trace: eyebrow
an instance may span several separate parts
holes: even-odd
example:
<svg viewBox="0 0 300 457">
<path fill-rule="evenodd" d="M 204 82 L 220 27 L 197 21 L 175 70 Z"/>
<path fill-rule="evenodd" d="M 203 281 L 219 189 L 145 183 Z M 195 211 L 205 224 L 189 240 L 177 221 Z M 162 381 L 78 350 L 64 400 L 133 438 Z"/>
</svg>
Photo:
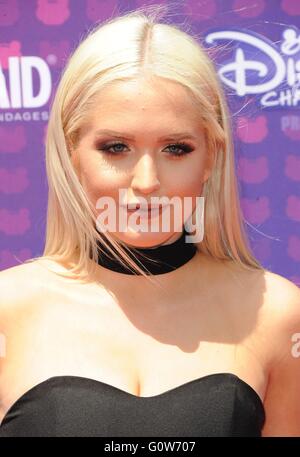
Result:
<svg viewBox="0 0 300 457">
<path fill-rule="evenodd" d="M 159 137 L 158 140 L 165 140 L 169 141 L 183 139 L 189 139 L 196 140 L 197 138 L 193 135 L 188 132 L 181 132 L 177 133 L 174 133 Z M 99 135 L 105 134 L 114 136 L 121 139 L 132 140 L 136 139 L 135 138 L 135 137 L 124 133 L 111 130 L 107 129 L 101 129 L 103 130 L 98 130 L 94 133 L 98 136 Z"/>
</svg>

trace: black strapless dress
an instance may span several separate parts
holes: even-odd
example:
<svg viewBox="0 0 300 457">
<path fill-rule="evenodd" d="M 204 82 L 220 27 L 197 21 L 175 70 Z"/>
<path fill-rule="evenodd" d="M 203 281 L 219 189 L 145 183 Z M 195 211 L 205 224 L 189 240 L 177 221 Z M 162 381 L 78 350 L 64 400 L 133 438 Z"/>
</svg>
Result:
<svg viewBox="0 0 300 457">
<path fill-rule="evenodd" d="M 149 397 L 139 397 L 97 380 L 75 376 L 54 376 L 36 385 L 21 396 L 7 412 L 0 426 L 0 437 L 18 436 L 53 437 L 253 437 L 259 437 L 265 420 L 265 413 L 262 401 L 254 389 L 234 374 L 228 373 L 216 373 L 196 379 L 157 395 Z"/>
</svg>

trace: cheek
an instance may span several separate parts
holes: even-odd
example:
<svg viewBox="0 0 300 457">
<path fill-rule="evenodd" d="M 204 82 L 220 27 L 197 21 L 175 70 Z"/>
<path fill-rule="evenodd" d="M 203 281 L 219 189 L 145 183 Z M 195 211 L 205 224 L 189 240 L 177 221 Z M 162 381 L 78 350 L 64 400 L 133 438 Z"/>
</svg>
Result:
<svg viewBox="0 0 300 457">
<path fill-rule="evenodd" d="M 186 180 L 187 191 L 188 191 L 191 196 L 198 196 L 202 193 L 204 177 L 204 171 L 202 168 L 199 170 L 194 170 L 189 174 L 187 179 Z"/>
<path fill-rule="evenodd" d="M 203 161 L 196 157 L 195 160 L 187 160 L 186 163 L 182 162 L 178 167 L 174 167 L 173 170 L 166 174 L 166 189 L 169 195 L 176 195 L 180 197 L 189 196 L 197 196 L 201 195 L 205 173 Z"/>
<path fill-rule="evenodd" d="M 81 182 L 84 189 L 86 193 L 90 199 L 94 204 L 99 197 L 104 196 L 110 196 L 115 199 L 117 196 L 120 188 L 128 188 L 128 179 L 125 173 L 121 173 L 115 169 L 104 164 L 97 164 L 87 164 L 83 167 L 81 167 Z"/>
</svg>

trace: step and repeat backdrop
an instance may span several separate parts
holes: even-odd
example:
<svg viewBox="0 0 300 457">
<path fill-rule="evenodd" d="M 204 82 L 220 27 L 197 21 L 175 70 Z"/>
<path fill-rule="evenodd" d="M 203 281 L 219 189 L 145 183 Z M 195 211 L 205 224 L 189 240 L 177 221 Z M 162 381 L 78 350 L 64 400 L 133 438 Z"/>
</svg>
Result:
<svg viewBox="0 0 300 457">
<path fill-rule="evenodd" d="M 175 25 L 188 24 L 190 31 L 212 55 L 229 102 L 234 134 L 236 167 L 242 207 L 251 246 L 255 255 L 265 267 L 287 278 L 300 286 L 300 0 L 188 0 L 182 1 L 94 0 L 0 0 L 0 269 L 5 269 L 42 254 L 45 241 L 47 198 L 47 180 L 45 170 L 45 136 L 51 101 L 66 59 L 82 38 L 95 23 L 142 6 L 171 3 L 171 20 Z"/>
</svg>

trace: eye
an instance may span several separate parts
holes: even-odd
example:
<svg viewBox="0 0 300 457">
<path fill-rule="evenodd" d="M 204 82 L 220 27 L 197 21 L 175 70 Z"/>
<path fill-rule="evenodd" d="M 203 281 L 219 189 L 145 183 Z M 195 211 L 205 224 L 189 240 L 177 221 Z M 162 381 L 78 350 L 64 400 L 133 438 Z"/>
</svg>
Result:
<svg viewBox="0 0 300 457">
<path fill-rule="evenodd" d="M 171 155 L 178 157 L 186 155 L 193 151 L 193 148 L 189 145 L 187 143 L 181 142 L 182 143 L 178 143 L 172 144 L 166 147 L 173 149 L 171 151 Z M 174 149 L 175 147 L 175 151 Z"/>
<path fill-rule="evenodd" d="M 126 145 L 122 143 L 118 142 L 114 143 L 112 143 L 99 145 L 99 147 L 97 147 L 97 149 L 105 152 L 105 154 L 114 156 L 114 155 L 116 156 L 120 154 L 123 154 L 124 151 L 122 149 L 124 147 L 126 147 Z M 117 148 L 112 150 L 111 150 L 112 148 Z"/>
<path fill-rule="evenodd" d="M 101 144 L 96 148 L 101 151 L 102 151 L 107 155 L 114 156 L 118 156 L 123 155 L 125 151 L 123 149 L 124 147 L 128 147 L 123 143 L 117 142 L 113 143 L 107 143 Z M 188 154 L 193 151 L 193 148 L 188 144 L 184 142 L 179 142 L 181 143 L 176 143 L 168 145 L 167 148 L 171 148 L 169 152 L 171 156 L 176 157 L 180 157 Z"/>
</svg>

